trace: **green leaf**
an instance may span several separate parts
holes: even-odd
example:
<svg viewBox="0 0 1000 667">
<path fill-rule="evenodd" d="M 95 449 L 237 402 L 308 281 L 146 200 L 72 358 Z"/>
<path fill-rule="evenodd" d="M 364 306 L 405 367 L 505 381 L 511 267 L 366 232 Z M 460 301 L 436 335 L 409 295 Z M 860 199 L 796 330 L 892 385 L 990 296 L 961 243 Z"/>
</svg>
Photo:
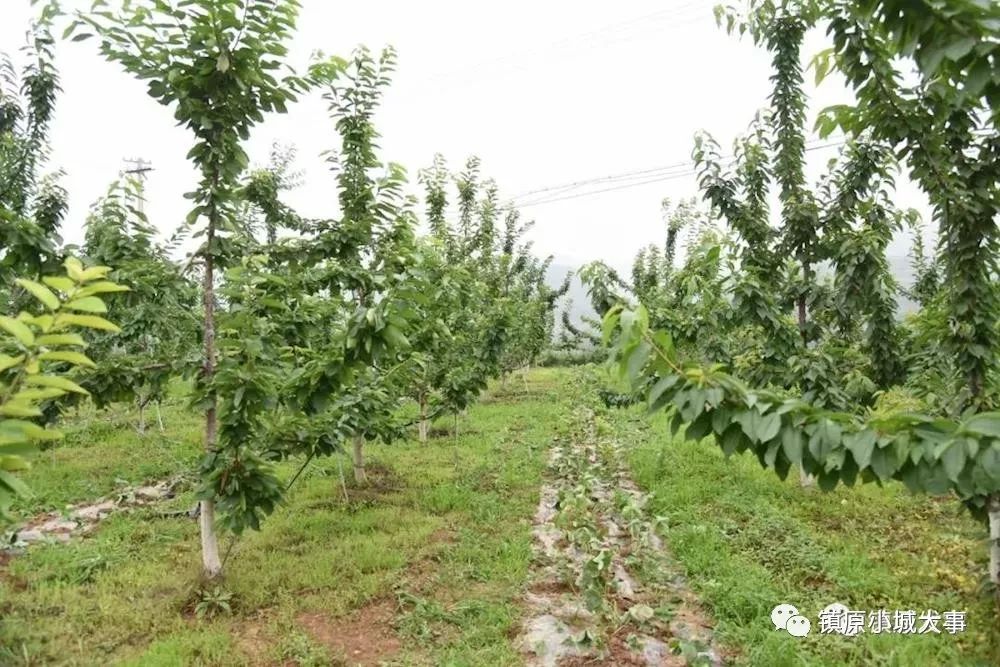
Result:
<svg viewBox="0 0 1000 667">
<path fill-rule="evenodd" d="M 0 316 L 0 327 L 12 335 L 23 345 L 28 346 L 32 346 L 35 341 L 35 336 L 31 329 L 22 322 L 7 316 Z"/>
<path fill-rule="evenodd" d="M 81 282 L 87 282 L 106 277 L 106 276 L 111 270 L 111 268 L 106 266 L 94 266 L 83 271 L 81 275 Z"/>
<path fill-rule="evenodd" d="M 953 41 L 944 48 L 944 56 L 949 59 L 954 61 L 962 58 L 968 54 L 980 41 L 974 36 L 965 36 Z"/>
<path fill-rule="evenodd" d="M 966 460 L 966 450 L 963 442 L 957 441 L 950 444 L 944 451 L 940 459 L 946 474 L 951 481 L 957 481 L 959 475 L 964 467 Z"/>
<path fill-rule="evenodd" d="M 780 416 L 774 413 L 763 415 L 755 409 L 748 409 L 736 416 L 735 420 L 742 425 L 744 433 L 754 442 L 762 443 L 770 440 L 776 436 L 781 426 L 781 421 Z"/>
<path fill-rule="evenodd" d="M 36 344 L 42 346 L 71 345 L 85 347 L 87 344 L 79 334 L 68 333 L 64 334 L 46 334 L 39 336 L 36 340 Z"/>
<path fill-rule="evenodd" d="M 660 399 L 668 390 L 675 386 L 680 381 L 680 377 L 676 375 L 671 375 L 660 379 L 656 382 L 650 391 L 648 397 L 649 410 L 652 412 L 659 410 L 671 399 L 669 393 L 661 403 Z"/>
<path fill-rule="evenodd" d="M 1000 485 L 1000 445 L 994 444 L 982 452 L 979 458 L 979 464 L 990 478 L 996 483 Z"/>
<path fill-rule="evenodd" d="M 29 487 L 16 477 L 5 471 L 0 470 L 0 486 L 4 486 L 16 495 L 22 497 L 30 497 L 31 493 Z"/>
<path fill-rule="evenodd" d="M 408 340 L 397 327 L 389 323 L 381 332 L 382 336 L 386 342 L 395 347 L 400 348 L 408 348 L 410 344 Z"/>
<path fill-rule="evenodd" d="M 107 281 L 101 281 L 99 282 L 91 283 L 79 290 L 78 297 L 84 297 L 97 294 L 108 293 L 125 292 L 130 291 L 130 288 Z"/>
<path fill-rule="evenodd" d="M 892 456 L 889 448 L 881 448 L 877 447 L 873 449 L 871 457 L 870 468 L 880 480 L 888 481 L 897 468 L 897 464 Z"/>
<path fill-rule="evenodd" d="M 725 431 L 719 439 L 719 443 L 725 455 L 729 457 L 738 451 L 746 436 L 740 427 L 734 424 Z"/>
<path fill-rule="evenodd" d="M 43 282 L 50 287 L 65 293 L 69 293 L 76 288 L 76 283 L 68 278 L 59 276 L 47 276 L 42 278 Z"/>
<path fill-rule="evenodd" d="M 114 332 L 120 332 L 120 328 L 103 318 L 92 315 L 83 315 L 68 313 L 60 313 L 56 319 L 55 326 L 60 328 L 66 325 L 73 325 Z"/>
<path fill-rule="evenodd" d="M 45 351 L 37 357 L 44 361 L 61 361 L 70 363 L 76 365 L 86 366 L 96 368 L 96 364 L 84 354 L 78 352 L 65 350 Z"/>
<path fill-rule="evenodd" d="M 615 330 L 619 323 L 622 313 L 622 306 L 619 304 L 613 307 L 606 313 L 602 323 L 602 339 L 604 345 L 608 345 L 612 338 Z"/>
<path fill-rule="evenodd" d="M 652 336 L 653 342 L 660 355 L 657 355 L 658 360 L 663 362 L 664 366 L 668 369 L 671 367 L 660 356 L 672 362 L 676 362 L 676 353 L 673 340 L 669 332 L 662 330 L 658 330 Z"/>
<path fill-rule="evenodd" d="M 844 436 L 844 444 L 851 453 L 859 468 L 863 469 L 868 467 L 871 460 L 872 452 L 875 448 L 876 436 L 875 432 L 867 429 L 862 431 Z"/>
<path fill-rule="evenodd" d="M 35 417 L 42 416 L 42 411 L 36 406 L 27 403 L 17 402 L 12 400 L 0 405 L 0 415 L 11 417 Z"/>
<path fill-rule="evenodd" d="M 81 282 L 83 277 L 83 266 L 79 259 L 72 257 L 68 257 L 64 262 L 64 266 L 70 279 L 77 282 Z"/>
<path fill-rule="evenodd" d="M 640 373 L 648 360 L 652 350 L 652 347 L 648 341 L 642 340 L 632 351 L 629 355 L 626 362 L 625 369 L 628 378 L 633 380 L 639 377 Z"/>
<path fill-rule="evenodd" d="M 46 387 L 52 387 L 68 391 L 85 395 L 89 395 L 88 391 L 74 382 L 64 377 L 47 375 L 32 375 L 25 378 L 27 384 Z"/>
<path fill-rule="evenodd" d="M 824 471 L 819 474 L 817 479 L 819 488 L 825 492 L 829 492 L 836 488 L 839 481 L 840 476 L 838 471 Z"/>
<path fill-rule="evenodd" d="M 781 442 L 786 457 L 792 464 L 801 464 L 802 456 L 804 445 L 804 437 L 802 433 L 799 429 L 792 427 L 782 429 L 781 436 Z"/>
<path fill-rule="evenodd" d="M 26 403 L 42 401 L 65 395 L 65 391 L 57 388 L 43 387 L 37 388 L 26 388 L 22 389 L 15 394 L 12 400 L 17 401 L 23 401 Z"/>
<path fill-rule="evenodd" d="M 964 429 L 969 431 L 996 438 L 1000 438 L 1000 412 L 984 412 L 975 415 L 964 423 Z"/>
<path fill-rule="evenodd" d="M 818 462 L 823 462 L 834 447 L 840 443 L 841 435 L 841 429 L 836 423 L 829 419 L 821 418 L 817 423 L 810 437 L 809 444 L 809 451 Z"/>
<path fill-rule="evenodd" d="M 63 437 L 62 433 L 53 429 L 47 429 L 35 423 L 18 419 L 9 419 L 0 421 L 0 437 L 8 438 L 14 436 L 18 442 L 28 439 L 39 440 L 57 440 Z"/>
<path fill-rule="evenodd" d="M 772 412 L 762 417 L 758 427 L 758 434 L 760 442 L 767 442 L 776 436 L 781 426 L 781 421 L 780 416 Z"/>
<path fill-rule="evenodd" d="M 689 423 L 685 431 L 685 435 L 689 440 L 699 441 L 712 433 L 712 417 L 710 413 L 703 413 Z"/>
<path fill-rule="evenodd" d="M 45 286 L 39 283 L 30 280 L 18 278 L 15 282 L 30 293 L 37 299 L 47 308 L 52 311 L 58 310 L 60 302 L 57 296 L 49 289 Z"/>
<path fill-rule="evenodd" d="M 11 356 L 3 354 L 0 354 L 0 373 L 10 368 L 12 368 L 22 363 L 25 359 L 25 355 Z"/>
<path fill-rule="evenodd" d="M 102 314 L 107 312 L 107 308 L 101 299 L 95 296 L 91 296 L 72 300 L 65 304 L 65 308 L 72 310 L 85 312 Z"/>
</svg>

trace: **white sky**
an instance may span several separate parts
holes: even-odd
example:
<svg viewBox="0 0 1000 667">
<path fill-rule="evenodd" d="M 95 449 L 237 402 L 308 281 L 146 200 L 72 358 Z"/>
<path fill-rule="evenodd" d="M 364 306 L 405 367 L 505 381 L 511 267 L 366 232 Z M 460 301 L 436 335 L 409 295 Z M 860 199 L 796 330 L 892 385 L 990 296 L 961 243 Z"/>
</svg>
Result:
<svg viewBox="0 0 1000 667">
<path fill-rule="evenodd" d="M 502 198 L 580 180 L 689 161 L 693 134 L 708 129 L 726 150 L 766 102 L 770 75 L 769 54 L 716 28 L 712 11 L 715 0 L 528 1 L 510 0 L 500 3 L 437 0 L 352 3 L 304 0 L 298 32 L 292 43 L 292 62 L 303 66 L 314 49 L 346 56 L 359 43 L 375 51 L 390 43 L 398 50 L 399 66 L 376 123 L 382 135 L 382 159 L 404 163 L 417 193 L 416 171 L 429 165 L 435 152 L 442 152 L 456 170 L 472 153 L 482 158 L 482 173 L 497 180 Z M 175 126 L 171 111 L 145 96 L 145 87 L 96 55 L 96 42 L 60 43 L 56 52 L 63 86 L 53 127 L 51 168 L 64 168 L 72 208 L 64 229 L 65 241 L 80 242 L 87 208 L 118 175 L 125 157 L 142 156 L 155 165 L 147 184 L 149 218 L 167 235 L 180 225 L 188 208 L 182 194 L 196 183 L 195 173 L 184 157 L 191 143 L 187 130 Z M 559 263 L 573 265 L 599 258 L 625 270 L 639 246 L 663 241 L 660 200 L 696 195 L 694 176 L 524 208 L 523 217 L 537 221 L 531 236 L 538 254 L 555 254 Z M 265 164 L 272 141 L 296 145 L 299 151 L 298 167 L 305 170 L 305 184 L 286 198 L 305 215 L 332 215 L 337 201 L 332 179 L 318 154 L 340 143 L 317 92 L 281 115 L 271 116 L 253 133 L 248 148 L 253 163 Z M 22 46 L 32 11 L 29 0 L 0 0 L 0 51 L 15 52 Z M 814 94 L 813 111 L 849 99 L 840 82 L 832 77 Z M 907 185 L 896 203 L 924 208 L 921 194 Z M 809 153 L 816 174 L 837 149 L 824 149 Z M 826 45 L 819 32 L 808 39 L 806 59 Z M 64 0 L 64 6 L 88 6 L 90 1 Z"/>
</svg>

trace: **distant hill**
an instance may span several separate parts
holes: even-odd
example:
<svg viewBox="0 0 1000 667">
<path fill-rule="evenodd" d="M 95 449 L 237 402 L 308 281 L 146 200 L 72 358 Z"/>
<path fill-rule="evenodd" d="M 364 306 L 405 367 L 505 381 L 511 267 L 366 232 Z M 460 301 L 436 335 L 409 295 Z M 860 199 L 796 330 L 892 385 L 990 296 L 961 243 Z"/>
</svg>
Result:
<svg viewBox="0 0 1000 667">
<path fill-rule="evenodd" d="M 560 330 L 561 313 L 568 299 L 571 301 L 570 308 L 570 320 L 574 323 L 579 323 L 584 316 L 597 317 L 591 305 L 586 289 L 581 282 L 577 274 L 579 268 L 565 264 L 552 263 L 545 281 L 552 287 L 556 288 L 560 286 L 568 273 L 573 272 L 573 277 L 571 281 L 569 291 L 562 301 L 557 319 L 556 331 Z"/>
<path fill-rule="evenodd" d="M 566 275 L 570 272 L 574 273 L 567 296 L 563 301 L 564 305 L 567 299 L 571 300 L 570 311 L 570 318 L 572 322 L 579 323 L 584 316 L 591 317 L 596 317 L 585 288 L 577 275 L 579 267 L 565 262 L 558 264 L 558 258 L 550 267 L 546 280 L 548 284 L 554 288 L 561 285 Z M 909 288 L 913 281 L 913 272 L 909 258 L 905 255 L 889 255 L 887 258 L 893 275 L 903 288 Z M 899 308 L 898 313 L 900 317 L 916 311 L 918 307 L 916 303 L 900 294 L 897 300 Z M 561 309 L 557 319 L 557 333 L 560 327 Z"/>
</svg>

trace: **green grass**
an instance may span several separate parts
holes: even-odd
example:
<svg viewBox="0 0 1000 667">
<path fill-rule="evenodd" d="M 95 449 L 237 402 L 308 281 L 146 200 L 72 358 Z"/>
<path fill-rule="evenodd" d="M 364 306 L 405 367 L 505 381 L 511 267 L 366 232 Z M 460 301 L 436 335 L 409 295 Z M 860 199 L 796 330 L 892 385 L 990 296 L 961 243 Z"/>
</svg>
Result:
<svg viewBox="0 0 1000 667">
<path fill-rule="evenodd" d="M 391 665 L 522 665 L 514 645 L 531 558 L 531 523 L 549 443 L 570 424 L 567 386 L 579 379 L 570 371 L 542 368 L 530 374 L 527 390 L 519 378 L 492 391 L 462 419 L 460 438 L 450 436 L 451 418 L 438 423 L 438 435 L 425 445 L 413 441 L 367 446 L 372 484 L 363 489 L 348 482 L 349 501 L 343 500 L 339 463 L 350 478 L 348 460 L 314 461 L 261 532 L 246 535 L 233 549 L 222 586 L 231 594 L 232 613 L 200 619 L 193 613 L 200 585 L 197 525 L 192 520 L 159 518 L 148 508 L 112 516 L 89 537 L 64 545 L 37 545 L 0 568 L 0 665 L 348 665 L 330 637 L 377 609 L 387 612 L 369 623 L 392 641 Z M 898 486 L 842 488 L 830 494 L 800 488 L 795 477 L 783 483 L 749 456 L 726 460 L 714 445 L 671 440 L 665 417 L 646 418 L 637 409 L 602 411 L 599 427 L 625 442 L 637 482 L 653 493 L 652 512 L 667 517 L 666 537 L 681 570 L 716 621 L 716 635 L 745 665 L 996 665 L 1000 638 L 992 602 L 974 591 L 985 569 L 985 532 L 950 499 L 914 497 Z M 200 453 L 200 421 L 177 395 L 163 410 L 168 432 L 135 433 L 135 413 L 84 414 L 66 424 L 67 439 L 41 454 L 27 477 L 37 496 L 16 508 L 23 516 L 101 496 L 122 486 L 167 477 L 195 465 Z M 836 600 L 856 609 L 967 610 L 969 630 L 959 635 L 833 637 L 816 632 L 800 640 L 772 629 L 769 610 L 781 601 L 793 604 L 815 621 L 819 609 Z M 168 507 L 189 507 L 194 499 L 189 485 Z M 299 464 L 291 461 L 280 472 L 289 477 Z"/>
<path fill-rule="evenodd" d="M 152 408 L 147 409 L 145 434 L 137 433 L 138 419 L 137 413 L 116 405 L 106 411 L 96 411 L 90 406 L 82 406 L 78 413 L 71 409 L 65 424 L 58 425 L 65 438 L 50 444 L 33 459 L 33 467 L 22 476 L 34 493 L 32 498 L 15 502 L 13 510 L 19 516 L 29 516 L 43 510 L 58 510 L 69 504 L 92 500 L 124 487 L 167 478 L 180 472 L 194 469 L 202 453 L 202 421 L 187 409 L 182 384 L 179 383 L 161 409 L 166 430 L 161 434 L 155 422 L 155 414 Z"/>
<path fill-rule="evenodd" d="M 649 419 L 638 408 L 604 413 L 618 437 L 631 444 L 630 463 L 638 483 L 654 495 L 650 510 L 668 518 L 667 538 L 674 555 L 717 622 L 716 636 L 737 651 L 740 665 L 996 665 L 1000 660 L 1000 634 L 992 600 L 975 592 L 986 571 L 985 528 L 966 516 L 955 499 L 914 496 L 897 483 L 882 487 L 867 485 L 824 493 L 816 488 L 802 489 L 794 472 L 784 483 L 749 454 L 726 460 L 717 445 L 671 438 L 666 414 Z M 967 632 L 955 635 L 864 635 L 854 638 L 818 634 L 818 611 L 835 601 L 857 610 L 967 610 Z M 778 603 L 791 603 L 813 621 L 813 632 L 803 640 L 773 629 L 768 615 Z"/>
<path fill-rule="evenodd" d="M 12 559 L 0 576 L 0 665 L 161 665 L 336 664 L 343 657 L 303 620 L 307 615 L 333 628 L 376 604 L 390 604 L 399 647 L 393 664 L 434 665 L 492 665 L 521 664 L 510 640 L 520 620 L 519 597 L 525 586 L 531 555 L 530 527 L 549 443 L 564 406 L 558 389 L 566 380 L 564 371 L 547 369 L 532 373 L 527 389 L 517 381 L 471 409 L 458 439 L 444 434 L 423 445 L 414 441 L 367 446 L 372 482 L 366 489 L 348 484 L 349 501 L 343 500 L 337 459 L 315 462 L 302 476 L 284 505 L 264 523 L 261 532 L 245 535 L 234 547 L 222 586 L 232 595 L 233 612 L 199 620 L 192 612 L 198 595 L 199 552 L 196 522 L 155 517 L 148 509 L 112 516 L 90 537 L 65 545 L 39 545 Z M 198 459 L 198 420 L 177 403 L 164 412 L 168 433 L 138 436 L 127 422 L 134 414 L 115 421 L 91 417 L 89 426 L 71 426 L 66 441 L 37 459 L 28 479 L 38 495 L 18 509 L 23 515 L 108 493 L 124 480 L 134 483 L 168 475 Z M 171 504 L 180 507 L 193 501 L 189 489 Z M 297 465 L 290 463 L 281 472 L 289 476 Z"/>
</svg>

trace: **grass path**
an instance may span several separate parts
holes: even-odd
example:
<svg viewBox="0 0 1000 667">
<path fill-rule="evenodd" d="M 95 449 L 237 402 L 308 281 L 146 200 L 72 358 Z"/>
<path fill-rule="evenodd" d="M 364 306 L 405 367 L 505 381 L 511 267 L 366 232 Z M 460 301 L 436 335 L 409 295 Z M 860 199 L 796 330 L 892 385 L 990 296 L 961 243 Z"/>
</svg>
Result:
<svg viewBox="0 0 1000 667">
<path fill-rule="evenodd" d="M 722 665 L 723 656 L 713 644 L 710 624 L 698 602 L 678 575 L 657 532 L 657 521 L 646 512 L 647 497 L 637 489 L 623 463 L 621 442 L 598 434 L 594 411 L 581 400 L 571 414 L 572 428 L 558 438 L 551 451 L 548 474 L 540 496 L 534 531 L 538 555 L 527 600 L 527 613 L 520 642 L 527 655 L 528 666 L 555 667 L 567 665 L 672 667 L 688 665 Z"/>
</svg>

